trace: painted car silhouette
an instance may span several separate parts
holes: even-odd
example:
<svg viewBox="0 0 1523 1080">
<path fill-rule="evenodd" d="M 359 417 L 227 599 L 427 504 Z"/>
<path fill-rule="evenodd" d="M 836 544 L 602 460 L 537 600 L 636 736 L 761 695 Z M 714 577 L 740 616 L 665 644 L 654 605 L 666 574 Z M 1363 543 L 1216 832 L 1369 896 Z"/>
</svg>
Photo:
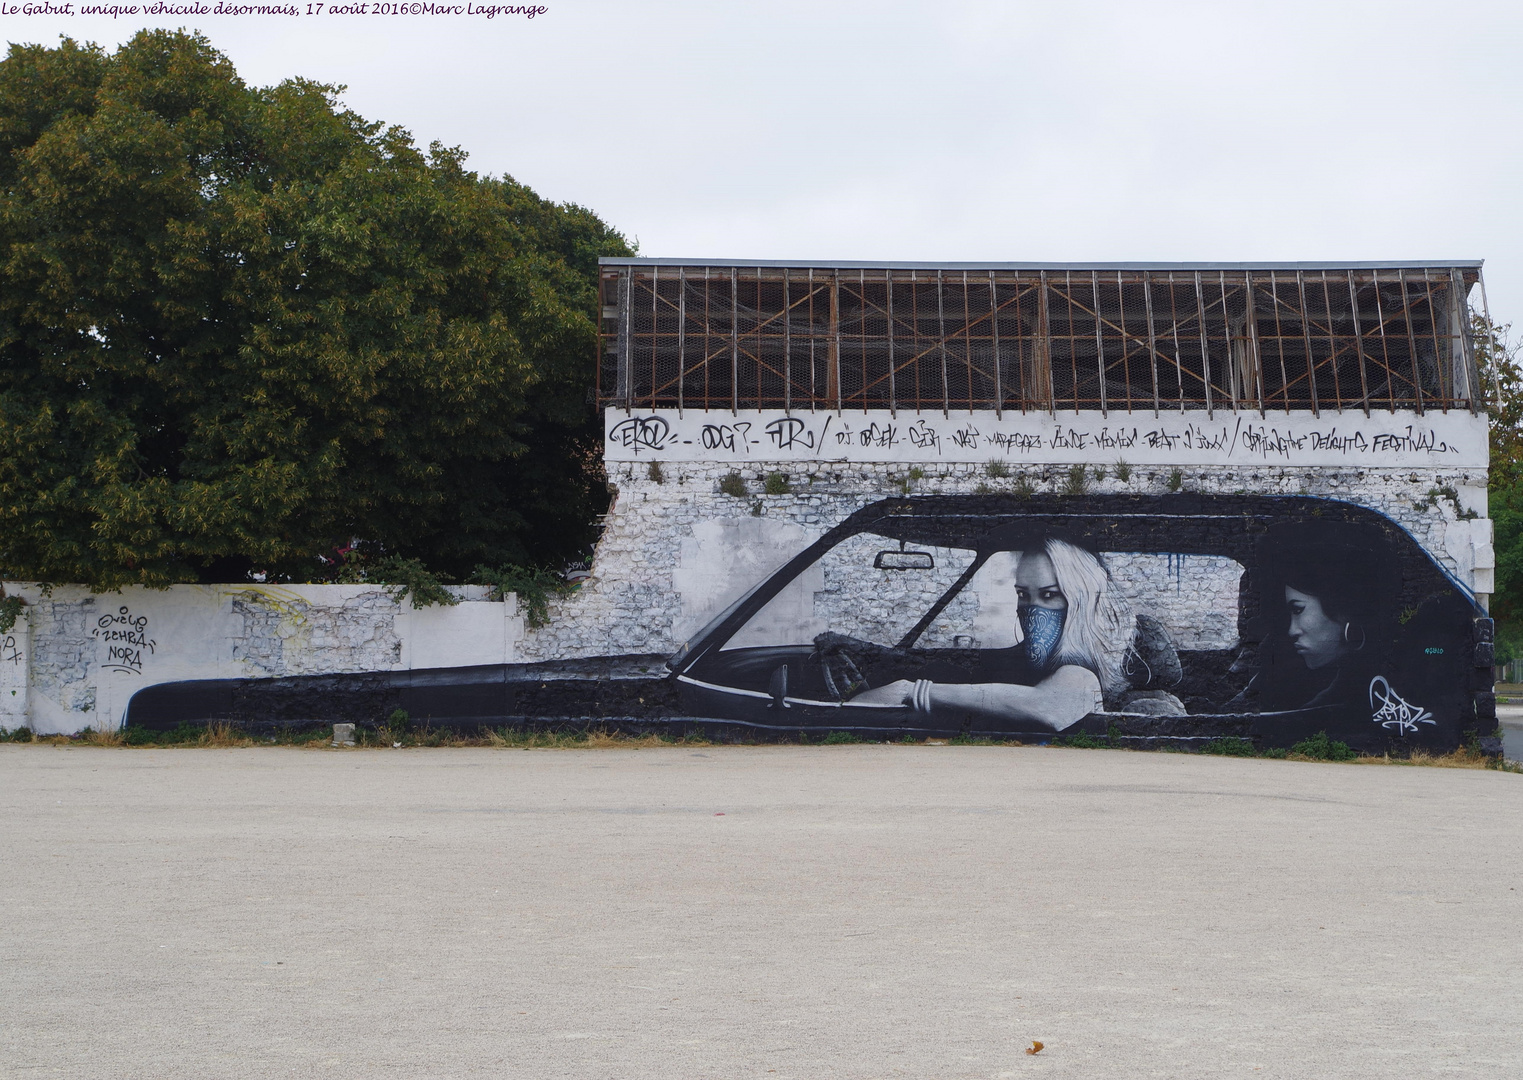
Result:
<svg viewBox="0 0 1523 1080">
<path fill-rule="evenodd" d="M 468 728 L 599 723 L 634 731 L 702 726 L 726 737 L 812 737 L 838 730 L 869 740 L 955 736 L 1031 740 L 1083 733 L 1133 746 L 1189 745 L 1229 736 L 1284 747 L 1321 731 L 1365 751 L 1450 748 L 1496 729 L 1490 678 L 1490 622 L 1471 597 L 1397 523 L 1365 507 L 1317 498 L 1177 493 L 1166 495 L 973 495 L 888 498 L 855 512 L 727 608 L 671 657 L 627 656 L 447 669 L 161 684 L 137 692 L 129 706 L 129 722 L 154 727 L 224 718 L 248 725 L 378 719 L 398 707 L 437 726 Z M 1125 679 L 1098 695 L 1092 712 L 1063 724 L 860 699 L 866 690 L 900 681 L 996 683 L 1022 649 L 1013 569 L 1017 554 L 1054 537 L 1099 557 L 1121 591 L 1131 590 L 1129 643 L 1118 665 Z M 1286 607 L 1286 598 L 1308 596 L 1344 639 L 1320 666 Z M 1303 578 L 1326 582 L 1319 597 L 1294 588 Z M 1214 608 L 1191 573 L 1209 575 Z M 1213 623 L 1206 635 L 1190 619 Z"/>
</svg>

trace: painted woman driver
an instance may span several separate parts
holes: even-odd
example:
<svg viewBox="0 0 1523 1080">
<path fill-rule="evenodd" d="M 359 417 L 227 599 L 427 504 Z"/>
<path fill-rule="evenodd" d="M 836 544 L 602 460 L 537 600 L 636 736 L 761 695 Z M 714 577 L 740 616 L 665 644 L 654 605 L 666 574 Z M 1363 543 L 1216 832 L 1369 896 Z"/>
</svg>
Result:
<svg viewBox="0 0 1523 1080">
<path fill-rule="evenodd" d="M 1109 572 L 1093 553 L 1051 537 L 1037 547 L 1018 553 L 1015 577 L 1022 640 L 1011 649 L 997 651 L 991 672 L 999 681 L 961 683 L 901 680 L 860 693 L 854 702 L 910 705 L 918 713 L 945 721 L 971 715 L 983 727 L 1016 724 L 1060 731 L 1102 707 L 1103 695 L 1127 689 L 1121 663 L 1135 633 L 1135 621 L 1123 598 L 1116 594 Z"/>
</svg>

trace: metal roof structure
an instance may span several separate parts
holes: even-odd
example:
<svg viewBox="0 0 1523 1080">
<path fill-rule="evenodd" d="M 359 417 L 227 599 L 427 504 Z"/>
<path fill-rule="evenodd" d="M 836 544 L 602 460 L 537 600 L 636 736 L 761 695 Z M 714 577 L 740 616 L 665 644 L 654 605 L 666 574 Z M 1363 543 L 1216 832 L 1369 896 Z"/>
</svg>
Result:
<svg viewBox="0 0 1523 1080">
<path fill-rule="evenodd" d="M 1238 263 L 840 263 L 682 259 L 607 258 L 600 260 L 602 312 L 598 399 L 607 406 L 735 411 L 749 408 L 1038 411 L 1291 410 L 1476 410 L 1486 403 L 1470 331 L 1470 290 L 1481 281 L 1481 261 Z"/>
</svg>

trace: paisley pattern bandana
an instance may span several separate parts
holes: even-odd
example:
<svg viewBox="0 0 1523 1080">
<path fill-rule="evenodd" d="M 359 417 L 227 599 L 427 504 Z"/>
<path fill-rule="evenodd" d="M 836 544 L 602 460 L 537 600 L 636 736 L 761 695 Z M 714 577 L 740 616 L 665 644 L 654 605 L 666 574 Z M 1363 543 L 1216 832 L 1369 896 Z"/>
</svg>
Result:
<svg viewBox="0 0 1523 1080">
<path fill-rule="evenodd" d="M 1033 665 L 1039 668 L 1046 667 L 1059 642 L 1066 617 L 1066 610 L 1032 606 L 1018 607 L 1018 614 L 1028 658 Z"/>
</svg>

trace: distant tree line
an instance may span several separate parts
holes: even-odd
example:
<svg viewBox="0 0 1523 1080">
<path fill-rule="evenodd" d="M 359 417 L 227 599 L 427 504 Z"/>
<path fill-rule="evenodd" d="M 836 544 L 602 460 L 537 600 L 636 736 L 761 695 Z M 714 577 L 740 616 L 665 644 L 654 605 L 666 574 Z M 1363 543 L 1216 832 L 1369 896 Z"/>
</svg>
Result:
<svg viewBox="0 0 1523 1080">
<path fill-rule="evenodd" d="M 1496 559 L 1496 582 L 1489 609 L 1497 623 L 1497 664 L 1523 657 L 1523 368 L 1519 361 L 1520 346 L 1511 340 L 1511 325 L 1494 323 L 1477 314 L 1472 321 L 1479 365 L 1484 379 L 1496 375 L 1489 405 L 1490 437 L 1489 515 L 1493 522 Z"/>
</svg>

